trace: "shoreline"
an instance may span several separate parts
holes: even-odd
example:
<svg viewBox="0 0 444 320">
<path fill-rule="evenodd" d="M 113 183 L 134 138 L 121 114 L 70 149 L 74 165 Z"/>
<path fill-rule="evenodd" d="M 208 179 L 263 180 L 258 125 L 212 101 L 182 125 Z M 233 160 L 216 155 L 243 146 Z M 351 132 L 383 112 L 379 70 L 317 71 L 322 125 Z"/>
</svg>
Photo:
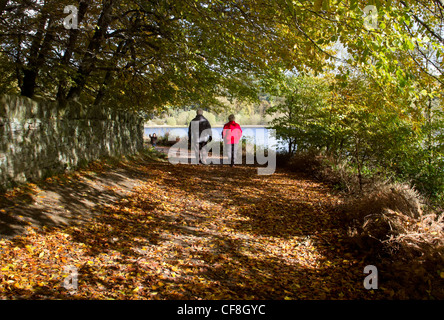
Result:
<svg viewBox="0 0 444 320">
<path fill-rule="evenodd" d="M 162 125 L 158 125 L 152 126 L 144 124 L 144 128 L 183 128 L 188 129 L 188 126 L 178 126 Z M 249 128 L 253 127 L 262 128 L 267 128 L 267 125 L 241 125 L 241 127 Z M 214 128 L 223 128 L 224 125 L 215 125 L 211 127 Z"/>
</svg>

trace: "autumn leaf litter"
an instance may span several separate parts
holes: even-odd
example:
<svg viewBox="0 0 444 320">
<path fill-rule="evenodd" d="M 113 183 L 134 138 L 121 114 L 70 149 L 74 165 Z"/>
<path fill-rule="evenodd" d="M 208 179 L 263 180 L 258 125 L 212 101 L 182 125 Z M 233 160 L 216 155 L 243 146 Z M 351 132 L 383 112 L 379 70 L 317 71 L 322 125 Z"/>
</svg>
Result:
<svg viewBox="0 0 444 320">
<path fill-rule="evenodd" d="M 254 167 L 200 166 L 138 163 L 134 169 L 139 171 L 141 183 L 117 203 L 101 206 L 98 215 L 81 225 L 39 229 L 30 225 L 24 234 L 11 239 L 1 239 L 0 298 L 63 299 L 350 299 L 375 298 L 378 293 L 366 291 L 362 285 L 364 264 L 360 255 L 346 249 L 342 241 L 344 233 L 334 210 L 335 205 L 340 199 L 322 184 L 291 173 L 279 171 L 270 176 L 258 176 Z M 67 266 L 77 271 L 78 281 L 76 290 L 66 290 Z"/>
</svg>

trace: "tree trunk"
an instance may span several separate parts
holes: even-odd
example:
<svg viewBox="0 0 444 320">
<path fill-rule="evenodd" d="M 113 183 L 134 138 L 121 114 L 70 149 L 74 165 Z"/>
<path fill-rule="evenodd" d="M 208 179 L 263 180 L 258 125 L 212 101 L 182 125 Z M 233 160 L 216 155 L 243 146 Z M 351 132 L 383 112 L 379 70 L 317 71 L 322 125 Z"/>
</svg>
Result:
<svg viewBox="0 0 444 320">
<path fill-rule="evenodd" d="M 433 153 L 433 144 L 432 125 L 432 101 L 430 97 L 429 97 L 428 101 L 427 114 L 428 129 L 427 136 L 428 144 L 427 148 L 428 158 L 428 163 L 429 167 L 430 167 L 432 163 Z"/>
<path fill-rule="evenodd" d="M 2 15 L 4 10 L 5 10 L 6 6 L 7 6 L 8 0 L 0 0 L 0 16 Z"/>
<path fill-rule="evenodd" d="M 100 88 L 96 96 L 96 98 L 94 102 L 94 105 L 98 105 L 102 103 L 104 96 L 105 98 L 106 89 L 112 79 L 113 71 L 110 69 L 108 69 L 105 75 L 104 79 Z M 118 45 L 118 46 L 111 60 L 111 67 L 112 67 L 116 66 L 118 61 L 119 57 L 125 54 L 127 50 L 126 45 L 126 40 L 122 40 Z"/>
<path fill-rule="evenodd" d="M 97 61 L 97 55 L 99 52 L 105 38 L 106 33 L 112 18 L 112 10 L 116 0 L 103 0 L 103 8 L 100 16 L 93 36 L 84 55 L 76 74 L 74 78 L 74 84 L 69 91 L 67 95 L 67 100 L 75 100 L 79 97 L 87 82 L 89 76 L 94 69 Z"/>
<path fill-rule="evenodd" d="M 66 49 L 61 59 L 61 67 L 68 69 L 70 60 L 71 60 L 79 35 L 80 29 L 71 29 L 69 32 L 69 38 Z M 59 82 L 57 94 L 57 100 L 62 103 L 66 98 L 68 82 L 66 77 L 63 77 Z M 79 5 L 78 14 L 78 23 L 80 24 L 83 20 L 91 1 L 92 0 L 86 0 L 84 1 L 80 1 Z"/>
<path fill-rule="evenodd" d="M 359 138 L 356 138 L 355 143 L 355 156 L 357 167 L 358 172 L 358 176 L 359 188 L 361 192 L 362 190 L 362 164 L 359 155 L 359 142 L 360 144 Z"/>
<path fill-rule="evenodd" d="M 45 32 L 45 26 L 48 22 L 48 18 L 46 13 L 42 13 L 42 16 L 39 22 L 38 29 L 31 44 L 27 65 L 23 69 L 23 81 L 21 89 L 21 95 L 32 98 L 34 94 L 36 84 L 36 80 L 39 69 L 39 52 L 41 48 Z"/>
</svg>

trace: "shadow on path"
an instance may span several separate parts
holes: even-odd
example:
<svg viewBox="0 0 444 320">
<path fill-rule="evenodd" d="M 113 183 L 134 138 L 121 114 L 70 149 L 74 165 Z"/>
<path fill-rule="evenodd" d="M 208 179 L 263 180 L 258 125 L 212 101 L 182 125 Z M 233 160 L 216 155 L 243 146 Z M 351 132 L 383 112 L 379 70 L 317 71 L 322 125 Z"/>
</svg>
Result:
<svg viewBox="0 0 444 320">
<path fill-rule="evenodd" d="M 78 173 L 57 176 L 33 184 L 29 184 L 0 195 L 0 238 L 10 238 L 23 233 L 26 226 L 30 225 L 40 227 L 55 227 L 81 223 L 87 221 L 96 215 L 97 209 L 106 204 L 114 203 L 127 194 L 135 186 L 148 176 L 145 172 L 135 172 L 133 168 L 120 166 L 109 170 L 90 171 L 84 170 Z"/>
<path fill-rule="evenodd" d="M 26 282 L 37 284 L 19 291 L 11 287 L 5 291 L 7 295 L 32 298 L 143 299 L 367 299 L 376 297 L 363 288 L 363 265 L 359 254 L 348 250 L 342 243 L 343 231 L 334 212 L 338 199 L 325 185 L 295 174 L 281 171 L 269 176 L 258 176 L 255 166 L 241 166 L 232 168 L 228 166 L 176 165 L 138 160 L 97 174 L 91 172 L 71 181 L 55 181 L 46 185 L 40 185 L 17 204 L 4 199 L 6 213 L 3 217 L 3 234 L 18 234 L 23 226 L 17 216 L 19 214 L 38 225 L 60 226 L 65 224 L 70 226 L 21 238 L 18 250 L 9 252 L 8 259 L 26 260 L 48 273 L 57 274 L 42 287 L 42 271 L 37 274 L 28 268 L 17 271 Z M 73 295 L 62 288 L 62 270 L 68 264 L 76 266 L 80 275 L 78 290 Z M 53 252 L 57 252 L 58 257 L 51 255 L 43 264 L 42 253 L 32 254 L 26 250 L 43 242 Z"/>
</svg>

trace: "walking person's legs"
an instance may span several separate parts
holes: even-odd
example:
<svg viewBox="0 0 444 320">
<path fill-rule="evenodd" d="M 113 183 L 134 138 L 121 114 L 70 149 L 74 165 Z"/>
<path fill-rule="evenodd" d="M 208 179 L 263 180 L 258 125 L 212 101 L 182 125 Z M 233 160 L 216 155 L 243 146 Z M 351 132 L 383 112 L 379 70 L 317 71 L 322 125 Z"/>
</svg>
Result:
<svg viewBox="0 0 444 320">
<path fill-rule="evenodd" d="M 226 152 L 227 159 L 225 163 L 224 161 L 225 164 L 230 164 L 231 166 L 232 158 L 232 144 L 225 144 L 224 147 L 224 152 Z"/>
<path fill-rule="evenodd" d="M 231 144 L 230 149 L 231 156 L 230 157 L 230 165 L 233 167 L 235 165 L 236 159 L 237 148 L 237 144 L 233 144 L 235 143 Z"/>
<path fill-rule="evenodd" d="M 223 164 L 228 164 L 230 163 L 231 155 L 231 145 L 227 143 L 224 143 L 223 148 Z"/>
<path fill-rule="evenodd" d="M 192 145 L 193 153 L 195 157 L 194 159 L 191 159 L 191 163 L 194 164 L 198 164 L 200 159 L 199 154 L 199 147 L 200 149 L 199 143 L 195 143 Z"/>
<path fill-rule="evenodd" d="M 233 144 L 233 165 L 235 164 L 239 164 L 238 159 L 238 148 L 239 144 L 235 143 L 237 144 Z"/>
<path fill-rule="evenodd" d="M 200 160 L 202 164 L 207 164 L 207 152 L 206 143 L 200 143 L 199 146 Z"/>
</svg>

